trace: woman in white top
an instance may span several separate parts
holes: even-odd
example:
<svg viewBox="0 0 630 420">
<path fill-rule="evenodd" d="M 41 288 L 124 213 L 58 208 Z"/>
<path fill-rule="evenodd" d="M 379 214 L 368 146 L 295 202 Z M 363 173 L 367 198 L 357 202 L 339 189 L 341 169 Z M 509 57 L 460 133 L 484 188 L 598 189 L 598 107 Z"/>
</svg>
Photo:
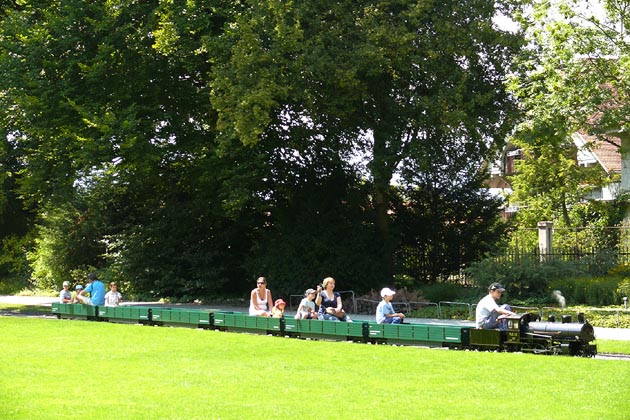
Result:
<svg viewBox="0 0 630 420">
<path fill-rule="evenodd" d="M 257 280 L 257 288 L 252 290 L 250 298 L 250 302 L 249 315 L 257 316 L 261 316 L 270 317 L 270 305 L 273 301 L 271 291 L 265 288 L 267 283 L 265 277 L 259 277 Z"/>
</svg>

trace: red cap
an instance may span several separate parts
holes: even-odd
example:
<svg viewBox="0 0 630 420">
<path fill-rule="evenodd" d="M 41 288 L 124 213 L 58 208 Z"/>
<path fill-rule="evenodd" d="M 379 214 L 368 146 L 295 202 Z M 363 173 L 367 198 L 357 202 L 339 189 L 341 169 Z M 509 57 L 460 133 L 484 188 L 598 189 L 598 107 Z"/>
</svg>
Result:
<svg viewBox="0 0 630 420">
<path fill-rule="evenodd" d="M 286 306 L 286 302 L 282 299 L 277 299 L 275 302 L 275 306 L 278 306 L 282 304 Z"/>
</svg>

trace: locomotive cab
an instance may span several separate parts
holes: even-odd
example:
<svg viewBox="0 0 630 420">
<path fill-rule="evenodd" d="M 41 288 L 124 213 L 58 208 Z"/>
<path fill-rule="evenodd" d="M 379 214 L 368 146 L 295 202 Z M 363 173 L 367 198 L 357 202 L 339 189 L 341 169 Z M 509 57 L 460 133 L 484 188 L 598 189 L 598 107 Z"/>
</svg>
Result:
<svg viewBox="0 0 630 420">
<path fill-rule="evenodd" d="M 521 337 L 527 326 L 531 318 L 531 314 L 515 314 L 513 315 L 501 317 L 507 321 L 507 331 L 501 331 L 497 329 L 471 329 L 470 334 L 470 345 L 472 349 L 501 351 L 506 350 L 513 351 L 521 346 Z"/>
<path fill-rule="evenodd" d="M 528 325 L 532 318 L 532 314 L 526 313 L 522 314 L 517 314 L 511 315 L 506 317 L 507 323 L 507 336 L 505 341 L 505 345 L 510 349 L 520 348 L 522 344 L 521 338 L 526 330 Z"/>
</svg>

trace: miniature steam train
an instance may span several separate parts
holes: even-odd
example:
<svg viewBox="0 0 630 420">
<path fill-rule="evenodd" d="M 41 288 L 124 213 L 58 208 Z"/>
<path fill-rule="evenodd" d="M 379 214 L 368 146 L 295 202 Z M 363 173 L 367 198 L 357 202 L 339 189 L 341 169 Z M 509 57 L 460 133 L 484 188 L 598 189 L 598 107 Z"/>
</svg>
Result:
<svg viewBox="0 0 630 420">
<path fill-rule="evenodd" d="M 517 314 L 507 318 L 508 327 L 507 331 L 477 329 L 472 322 L 464 321 L 426 320 L 426 322 L 394 325 L 364 321 L 340 322 L 313 320 L 298 320 L 291 318 L 271 318 L 250 316 L 246 313 L 211 310 L 132 306 L 106 307 L 53 303 L 51 312 L 59 318 L 70 318 L 103 321 L 178 326 L 275 335 L 288 337 L 405 345 L 471 350 L 483 350 L 591 357 L 597 354 L 593 327 L 580 316 L 577 323 L 571 321 L 570 317 L 564 316 L 561 322 L 539 322 L 537 314 Z"/>
</svg>

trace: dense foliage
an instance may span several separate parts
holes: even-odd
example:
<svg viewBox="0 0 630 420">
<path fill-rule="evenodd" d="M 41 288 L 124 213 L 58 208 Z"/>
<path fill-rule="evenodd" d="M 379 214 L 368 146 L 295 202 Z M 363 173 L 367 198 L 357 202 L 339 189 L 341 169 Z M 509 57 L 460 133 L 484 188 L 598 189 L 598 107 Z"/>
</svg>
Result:
<svg viewBox="0 0 630 420">
<path fill-rule="evenodd" d="M 517 71 L 510 75 L 509 88 L 522 106 L 524 117 L 513 133 L 511 141 L 523 152 L 522 159 L 516 162 L 516 173 L 510 180 L 514 193 L 510 201 L 520 207 L 515 223 L 520 228 L 533 228 L 538 220 L 552 220 L 557 228 L 570 228 L 616 226 L 629 216 L 627 193 L 630 189 L 630 174 L 627 169 L 630 158 L 629 114 L 630 108 L 630 74 L 628 67 L 630 56 L 627 29 L 630 22 L 630 4 L 625 0 L 605 0 L 594 3 L 576 0 L 532 1 L 532 11 L 521 22 L 524 26 L 529 47 L 522 50 L 517 59 Z M 578 153 L 574 139 L 576 133 L 592 136 L 600 142 L 612 144 L 618 148 L 623 164 L 621 173 L 604 172 L 599 165 L 588 168 L 578 166 L 576 157 Z M 620 193 L 610 207 L 588 199 L 592 189 L 615 183 Z M 617 246 L 605 235 L 600 235 L 601 245 L 605 247 Z M 585 149 L 597 147 L 595 143 L 587 143 Z M 585 235 L 579 241 L 589 241 Z"/>
<path fill-rule="evenodd" d="M 613 252 L 604 250 L 578 259 L 564 260 L 559 257 L 541 260 L 540 256 L 530 255 L 514 255 L 510 258 L 488 258 L 471 264 L 467 271 L 480 291 L 496 280 L 507 288 L 510 301 L 538 305 L 542 304 L 561 305 L 557 295 L 562 296 L 562 305 L 589 305 L 593 306 L 618 305 L 622 303 L 628 274 L 627 265 L 618 265 L 616 257 Z"/>
<path fill-rule="evenodd" d="M 0 116 L 2 135 L 0 185 L 1 277 L 29 278 L 38 286 L 55 287 L 78 270 L 94 267 L 125 285 L 127 292 L 184 298 L 245 294 L 259 274 L 268 276 L 272 288 L 282 294 L 301 290 L 330 274 L 338 278 L 338 288 L 364 290 L 399 280 L 414 285 L 443 279 L 480 256 L 502 237 L 496 201 L 479 192 L 485 175 L 485 163 L 500 149 L 515 115 L 514 103 L 502 86 L 513 55 L 520 47 L 519 35 L 498 30 L 491 20 L 498 10 L 509 15 L 519 3 L 483 0 L 470 2 L 364 1 L 311 2 L 259 1 L 194 1 L 74 0 L 60 1 L 23 0 L 3 4 L 0 10 Z"/>
</svg>

